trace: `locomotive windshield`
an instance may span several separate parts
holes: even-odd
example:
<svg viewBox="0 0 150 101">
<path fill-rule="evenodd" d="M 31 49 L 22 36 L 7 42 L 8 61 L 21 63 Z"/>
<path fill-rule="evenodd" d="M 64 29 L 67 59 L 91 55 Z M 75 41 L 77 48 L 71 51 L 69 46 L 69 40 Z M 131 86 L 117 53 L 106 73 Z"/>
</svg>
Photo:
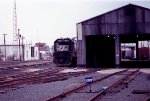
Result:
<svg viewBox="0 0 150 101">
<path fill-rule="evenodd" d="M 69 45 L 57 45 L 56 47 L 56 51 L 68 51 L 69 49 Z"/>
<path fill-rule="evenodd" d="M 55 47 L 57 52 L 60 51 L 69 51 L 69 43 L 67 42 L 58 42 L 60 43 L 56 43 L 56 47 Z"/>
</svg>

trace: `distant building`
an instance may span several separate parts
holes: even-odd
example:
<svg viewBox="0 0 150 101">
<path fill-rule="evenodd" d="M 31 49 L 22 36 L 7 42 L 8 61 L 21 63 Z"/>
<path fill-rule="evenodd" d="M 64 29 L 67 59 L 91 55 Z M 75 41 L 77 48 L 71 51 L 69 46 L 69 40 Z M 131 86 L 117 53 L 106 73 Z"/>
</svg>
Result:
<svg viewBox="0 0 150 101">
<path fill-rule="evenodd" d="M 38 47 L 40 55 L 40 59 L 45 60 L 50 59 L 51 54 L 50 49 L 50 47 L 45 43 L 38 42 L 40 43 L 35 43 L 35 46 Z"/>
<path fill-rule="evenodd" d="M 45 51 L 45 49 L 46 43 L 42 43 L 38 42 L 40 43 L 35 43 L 35 46 L 38 47 L 39 51 Z"/>
<path fill-rule="evenodd" d="M 19 45 L 0 45 L 0 61 L 6 61 L 10 60 L 8 61 L 13 60 L 21 60 L 22 56 L 20 55 L 19 57 L 19 50 L 21 55 L 22 51 L 22 47 L 21 49 L 22 45 L 20 47 L 20 51 L 19 49 Z M 17 54 L 16 54 L 12 51 L 15 49 L 17 49 Z M 5 53 L 6 51 L 6 55 Z"/>
<path fill-rule="evenodd" d="M 24 60 L 27 60 L 25 61 L 30 60 L 39 60 L 39 52 L 38 47 L 34 46 L 30 44 L 26 44 L 24 47 Z"/>
<path fill-rule="evenodd" d="M 26 44 L 24 45 L 20 45 L 20 47 L 19 49 L 19 45 L 7 45 L 3 46 L 5 45 L 0 45 L 0 61 L 20 61 L 35 60 L 39 60 L 39 52 L 38 47 L 34 46 L 30 44 Z M 18 54 L 14 54 L 13 51 L 14 48 L 18 50 L 17 51 Z M 5 53 L 6 51 L 6 55 Z"/>
</svg>

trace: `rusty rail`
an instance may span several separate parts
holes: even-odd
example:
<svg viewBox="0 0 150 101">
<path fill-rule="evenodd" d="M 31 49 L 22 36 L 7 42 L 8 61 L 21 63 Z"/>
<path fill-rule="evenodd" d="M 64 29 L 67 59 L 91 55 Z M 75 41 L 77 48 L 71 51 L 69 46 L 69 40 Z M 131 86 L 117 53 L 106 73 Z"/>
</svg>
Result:
<svg viewBox="0 0 150 101">
<path fill-rule="evenodd" d="M 14 78 L 10 79 L 12 80 L 2 81 L 0 83 L 0 89 L 5 89 L 3 88 L 10 87 L 11 86 L 20 84 L 29 82 L 30 81 L 36 80 L 40 80 L 39 77 L 44 77 L 49 74 L 52 75 L 60 71 L 61 70 L 63 69 L 56 70 L 46 69 L 46 71 L 44 70 L 39 71 L 30 73 L 25 75 Z"/>
<path fill-rule="evenodd" d="M 96 95 L 92 97 L 89 101 L 95 101 L 99 96 L 103 95 L 108 91 L 112 89 L 114 87 L 121 83 L 130 76 L 133 75 L 139 71 L 139 69 L 137 70 L 132 72 L 119 80 L 113 84 L 105 90 L 102 91 Z"/>
<path fill-rule="evenodd" d="M 150 96 L 148 97 L 143 101 L 150 101 Z"/>
<path fill-rule="evenodd" d="M 0 85 L 0 89 L 2 89 L 13 86 L 16 85 L 14 86 L 25 83 L 30 83 L 31 81 L 31 83 L 46 82 L 50 82 L 55 81 L 64 80 L 72 76 L 78 76 L 86 74 L 91 73 L 91 71 L 82 72 L 72 73 L 74 74 L 66 73 L 57 73 L 60 71 L 64 69 L 65 68 L 56 68 L 58 69 L 50 70 L 48 68 L 48 71 L 44 71 L 33 73 L 29 75 L 25 75 L 21 77 L 15 78 L 13 80 L 3 81 L 0 82 L 1 83 Z M 47 77 L 49 78 L 44 78 Z"/>
<path fill-rule="evenodd" d="M 66 97 L 65 96 L 70 94 L 71 93 L 76 91 L 89 85 L 87 84 L 83 84 L 79 86 L 72 89 L 66 91 L 60 94 L 53 97 L 47 98 L 49 99 L 45 101 L 54 101 L 60 98 Z M 101 81 L 114 75 L 125 72 L 129 69 L 125 69 L 127 70 L 120 71 L 106 76 L 102 78 L 98 79 L 92 82 L 95 83 Z"/>
<path fill-rule="evenodd" d="M 1 70 L 9 70 L 14 68 L 17 67 L 19 68 L 20 66 L 20 68 L 23 67 L 35 66 L 40 65 L 45 65 L 51 63 L 50 61 L 34 61 L 30 62 L 26 61 L 28 62 L 22 62 L 19 64 L 12 64 L 1 66 L 0 67 Z"/>
</svg>

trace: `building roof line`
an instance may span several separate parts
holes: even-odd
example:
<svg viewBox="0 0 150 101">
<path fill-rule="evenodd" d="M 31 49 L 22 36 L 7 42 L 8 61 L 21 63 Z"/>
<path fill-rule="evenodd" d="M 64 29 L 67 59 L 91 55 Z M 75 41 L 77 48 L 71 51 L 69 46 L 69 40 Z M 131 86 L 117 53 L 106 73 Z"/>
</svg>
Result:
<svg viewBox="0 0 150 101">
<path fill-rule="evenodd" d="M 150 10 L 150 9 L 145 7 L 133 4 L 130 3 L 126 5 L 115 9 L 102 14 L 96 16 L 88 19 L 80 22 L 76 24 L 78 24 L 83 23 L 87 21 L 91 20 L 97 17 L 99 17 L 112 12 L 115 11 L 119 10 L 120 9 L 125 8 L 131 6 L 132 7 L 136 7 L 144 9 Z"/>
</svg>

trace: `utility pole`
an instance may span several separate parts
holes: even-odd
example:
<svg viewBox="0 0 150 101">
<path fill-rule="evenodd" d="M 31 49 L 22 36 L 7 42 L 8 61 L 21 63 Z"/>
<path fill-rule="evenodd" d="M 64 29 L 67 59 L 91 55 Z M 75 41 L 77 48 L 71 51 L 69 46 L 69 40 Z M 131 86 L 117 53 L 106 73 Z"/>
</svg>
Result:
<svg viewBox="0 0 150 101">
<path fill-rule="evenodd" d="M 21 39 L 20 29 L 18 29 L 18 33 L 19 45 L 19 59 L 21 62 L 21 55 L 20 52 L 21 54 L 20 45 L 20 37 Z"/>
<path fill-rule="evenodd" d="M 3 34 L 4 36 L 4 42 L 5 54 L 5 62 L 6 60 L 6 41 L 5 36 L 8 34 Z"/>
<path fill-rule="evenodd" d="M 150 60 L 150 52 L 149 47 L 150 49 L 149 44 L 149 39 L 148 41 L 148 60 Z"/>
<path fill-rule="evenodd" d="M 22 49 L 23 61 L 24 59 L 24 44 L 23 46 L 24 42 L 24 37 L 22 35 Z"/>
</svg>

